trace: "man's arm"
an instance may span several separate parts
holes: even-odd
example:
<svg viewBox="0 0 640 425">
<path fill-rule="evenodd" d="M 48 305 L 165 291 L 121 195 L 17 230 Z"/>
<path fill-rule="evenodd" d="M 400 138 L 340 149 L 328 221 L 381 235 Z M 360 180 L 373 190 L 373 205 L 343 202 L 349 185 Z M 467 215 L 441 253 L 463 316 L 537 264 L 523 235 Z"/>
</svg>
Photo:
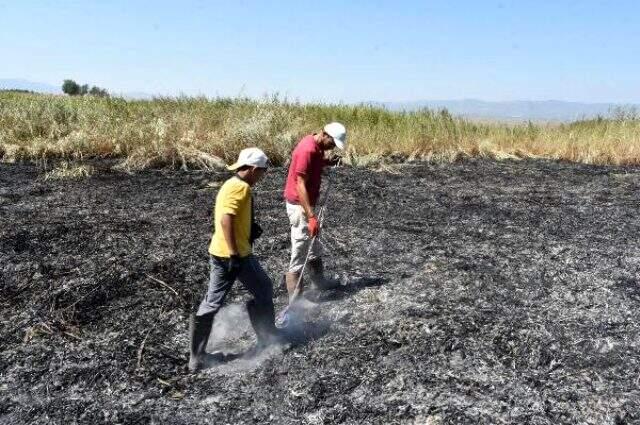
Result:
<svg viewBox="0 0 640 425">
<path fill-rule="evenodd" d="M 305 183 L 305 177 L 298 175 L 296 178 L 296 186 L 298 198 L 300 204 L 304 210 L 307 218 L 308 219 L 314 216 L 313 208 L 310 203 L 308 194 Z"/>
<path fill-rule="evenodd" d="M 223 214 L 221 221 L 221 224 L 225 240 L 229 249 L 230 255 L 238 255 L 238 251 L 236 243 L 234 228 L 234 221 L 235 217 L 230 214 Z"/>
</svg>

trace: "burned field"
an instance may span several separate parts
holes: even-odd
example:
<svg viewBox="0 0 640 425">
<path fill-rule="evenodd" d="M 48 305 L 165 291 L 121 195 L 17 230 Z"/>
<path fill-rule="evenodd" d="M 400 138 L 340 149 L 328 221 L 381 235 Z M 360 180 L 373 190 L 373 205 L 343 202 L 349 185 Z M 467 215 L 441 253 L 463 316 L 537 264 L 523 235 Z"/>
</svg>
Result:
<svg viewBox="0 0 640 425">
<path fill-rule="evenodd" d="M 640 169 L 584 166 L 549 162 L 496 162 L 472 160 L 452 165 L 417 164 L 391 167 L 385 172 L 345 168 L 336 171 L 324 237 L 328 264 L 344 285 L 328 293 L 308 292 L 309 306 L 304 326 L 292 338 L 291 346 L 274 348 L 253 359 L 241 356 L 254 341 L 242 302 L 248 296 L 238 284 L 220 317 L 210 349 L 222 349 L 239 357 L 195 375 L 187 372 L 187 314 L 204 293 L 208 273 L 207 254 L 213 199 L 224 174 L 150 171 L 132 175 L 103 171 L 81 182 L 44 181 L 35 166 L 0 165 L 0 423 L 391 423 L 576 423 L 615 424 L 640 422 L 640 217 Z M 258 213 L 266 233 L 255 248 L 275 284 L 276 307 L 283 307 L 286 295 L 280 281 L 288 259 L 288 224 L 280 192 L 284 174 L 276 169 L 256 188 Z"/>
</svg>

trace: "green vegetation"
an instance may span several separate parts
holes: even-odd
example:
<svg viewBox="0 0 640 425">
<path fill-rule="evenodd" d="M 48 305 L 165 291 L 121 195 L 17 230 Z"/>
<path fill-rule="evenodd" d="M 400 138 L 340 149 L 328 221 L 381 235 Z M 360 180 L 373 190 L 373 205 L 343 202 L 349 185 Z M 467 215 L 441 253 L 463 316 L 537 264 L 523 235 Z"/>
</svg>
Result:
<svg viewBox="0 0 640 425">
<path fill-rule="evenodd" d="M 7 89 L 1 88 L 0 91 L 0 93 L 16 93 L 31 94 L 35 94 L 35 92 L 29 90 L 23 89 Z"/>
<path fill-rule="evenodd" d="M 88 84 L 80 85 L 73 80 L 68 79 L 63 81 L 62 88 L 62 92 L 70 96 L 83 96 L 88 94 L 93 96 L 102 97 L 109 97 L 108 91 L 96 86 L 92 86 L 90 89 Z"/>
<path fill-rule="evenodd" d="M 298 104 L 272 98 L 259 101 L 244 99 L 160 98 L 149 101 L 130 101 L 118 98 L 0 93 L 0 157 L 4 162 L 53 158 L 78 161 L 88 158 L 107 157 L 122 159 L 121 166 L 127 169 L 166 166 L 189 168 L 212 168 L 233 160 L 241 148 L 256 145 L 265 150 L 275 164 L 282 164 L 297 140 L 303 135 L 320 129 L 323 124 L 333 120 L 344 122 L 349 132 L 349 146 L 345 156 L 345 162 L 363 165 L 379 162 L 389 158 L 453 161 L 470 155 L 497 158 L 546 158 L 596 164 L 640 164 L 640 117 L 632 112 L 621 112 L 608 119 L 601 118 L 559 125 L 526 123 L 522 124 L 480 123 L 453 117 L 447 111 L 392 112 L 369 106 Z"/>
</svg>

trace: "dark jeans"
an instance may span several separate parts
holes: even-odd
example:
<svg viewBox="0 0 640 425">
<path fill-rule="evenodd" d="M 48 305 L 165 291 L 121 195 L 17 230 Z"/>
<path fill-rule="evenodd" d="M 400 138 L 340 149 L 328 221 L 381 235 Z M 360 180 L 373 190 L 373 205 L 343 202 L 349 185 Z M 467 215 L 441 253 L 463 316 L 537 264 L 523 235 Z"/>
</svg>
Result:
<svg viewBox="0 0 640 425">
<path fill-rule="evenodd" d="M 210 256 L 210 278 L 207 293 L 200 305 L 196 315 L 200 316 L 211 313 L 215 316 L 222 306 L 235 281 L 236 277 L 228 275 L 228 260 Z M 241 267 L 239 272 L 237 278 L 254 298 L 257 305 L 273 308 L 273 301 L 272 296 L 273 286 L 272 282 L 254 255 L 250 255 L 241 259 Z"/>
</svg>

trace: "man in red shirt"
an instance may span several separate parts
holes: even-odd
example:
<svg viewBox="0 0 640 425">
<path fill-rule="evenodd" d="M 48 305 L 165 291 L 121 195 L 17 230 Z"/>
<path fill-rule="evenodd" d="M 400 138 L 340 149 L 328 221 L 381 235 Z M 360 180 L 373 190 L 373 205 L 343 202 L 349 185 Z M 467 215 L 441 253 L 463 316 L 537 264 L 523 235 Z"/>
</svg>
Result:
<svg viewBox="0 0 640 425">
<path fill-rule="evenodd" d="M 344 151 L 346 145 L 346 129 L 342 124 L 334 122 L 326 125 L 322 131 L 303 137 L 293 151 L 284 192 L 284 196 L 291 229 L 291 258 L 289 268 L 286 274 L 286 285 L 290 300 L 294 293 L 313 237 L 317 237 L 319 233 L 319 223 L 314 210 L 319 199 L 322 174 L 323 167 L 331 162 L 325 159 L 324 153 L 336 147 Z M 325 279 L 322 258 L 322 247 L 317 238 L 313 244 L 308 263 L 309 275 L 314 285 L 322 290 L 336 284 Z M 301 280 L 299 290 L 303 291 L 303 284 Z"/>
</svg>

